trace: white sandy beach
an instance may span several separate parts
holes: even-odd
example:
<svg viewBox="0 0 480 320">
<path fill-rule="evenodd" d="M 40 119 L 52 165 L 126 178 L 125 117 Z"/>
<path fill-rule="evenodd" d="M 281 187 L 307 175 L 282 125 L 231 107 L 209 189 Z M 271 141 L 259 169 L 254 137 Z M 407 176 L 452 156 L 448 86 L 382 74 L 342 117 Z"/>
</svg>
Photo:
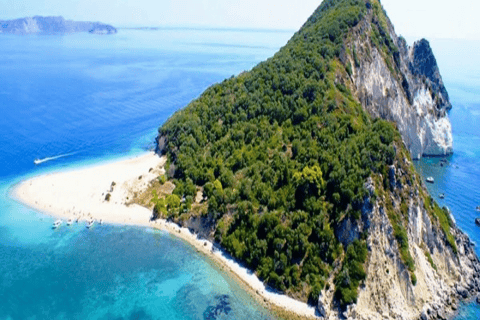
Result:
<svg viewBox="0 0 480 320">
<path fill-rule="evenodd" d="M 149 182 L 157 177 L 161 172 L 165 160 L 152 153 L 125 160 L 68 171 L 48 174 L 36 177 L 22 182 L 15 187 L 12 193 L 13 197 L 28 206 L 52 216 L 60 218 L 72 218 L 84 220 L 90 217 L 98 221 L 102 219 L 106 222 L 119 224 L 147 225 L 151 216 L 151 211 L 143 207 L 134 204 L 129 206 L 124 205 L 132 197 L 134 192 L 140 192 L 146 189 Z M 111 194 L 110 201 L 105 200 L 107 193 Z M 116 183 L 112 189 L 112 182 Z"/>
<path fill-rule="evenodd" d="M 91 218 L 97 222 L 101 220 L 105 223 L 151 227 L 164 230 L 188 242 L 201 252 L 225 268 L 245 284 L 257 298 L 267 304 L 296 314 L 302 317 L 315 318 L 315 309 L 304 303 L 295 300 L 283 295 L 267 291 L 263 283 L 253 274 L 248 270 L 242 267 L 220 250 L 213 249 L 213 243 L 198 238 L 187 229 L 164 220 L 150 221 L 152 214 L 151 210 L 136 204 L 128 205 L 134 194 L 146 190 L 150 182 L 165 172 L 163 166 L 167 159 L 158 157 L 154 152 L 126 160 L 86 167 L 74 170 L 43 175 L 26 180 L 16 185 L 11 194 L 13 198 L 22 203 L 46 214 L 60 219 L 79 218 L 81 222 Z M 107 193 L 111 194 L 109 201 L 105 200 Z"/>
</svg>

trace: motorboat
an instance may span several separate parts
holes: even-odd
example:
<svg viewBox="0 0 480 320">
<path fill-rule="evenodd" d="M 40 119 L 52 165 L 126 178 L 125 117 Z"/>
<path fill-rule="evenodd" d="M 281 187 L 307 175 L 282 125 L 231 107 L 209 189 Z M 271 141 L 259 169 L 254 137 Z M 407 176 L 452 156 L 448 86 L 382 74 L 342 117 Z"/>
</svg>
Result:
<svg viewBox="0 0 480 320">
<path fill-rule="evenodd" d="M 434 178 L 430 176 L 431 177 L 427 177 L 426 180 L 426 181 L 430 183 L 434 183 Z"/>
<path fill-rule="evenodd" d="M 443 193 L 439 195 L 440 200 L 441 199 L 444 199 L 445 198 L 445 194 Z"/>
<path fill-rule="evenodd" d="M 91 218 L 89 221 L 88 219 L 86 226 L 87 228 L 91 228 L 93 226 L 94 222 L 93 218 L 92 220 Z"/>
<path fill-rule="evenodd" d="M 52 228 L 55 229 L 57 228 L 62 224 L 62 220 L 56 220 L 53 225 Z"/>
<path fill-rule="evenodd" d="M 73 223 L 74 219 L 73 218 L 69 218 L 67 221 L 67 225 L 69 226 Z"/>
</svg>

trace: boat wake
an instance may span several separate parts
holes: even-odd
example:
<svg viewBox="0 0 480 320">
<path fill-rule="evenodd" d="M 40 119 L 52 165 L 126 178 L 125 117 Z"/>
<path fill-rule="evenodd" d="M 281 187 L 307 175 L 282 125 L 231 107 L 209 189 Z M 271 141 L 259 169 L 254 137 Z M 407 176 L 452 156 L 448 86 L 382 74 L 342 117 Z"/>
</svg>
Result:
<svg viewBox="0 0 480 320">
<path fill-rule="evenodd" d="M 72 153 L 71 153 L 59 155 L 51 157 L 47 157 L 42 159 L 38 159 L 38 158 L 34 160 L 34 164 L 37 165 L 42 164 L 42 163 L 54 160 L 61 158 L 70 156 L 76 154 L 76 152 Z"/>
</svg>

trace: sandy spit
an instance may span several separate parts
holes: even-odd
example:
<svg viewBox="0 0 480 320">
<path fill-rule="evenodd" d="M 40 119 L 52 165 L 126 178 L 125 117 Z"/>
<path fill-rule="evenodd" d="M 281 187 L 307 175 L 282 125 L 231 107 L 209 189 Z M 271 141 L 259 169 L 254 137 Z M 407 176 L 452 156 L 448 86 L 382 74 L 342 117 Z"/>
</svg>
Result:
<svg viewBox="0 0 480 320">
<path fill-rule="evenodd" d="M 153 151 L 134 158 L 67 171 L 51 173 L 35 177 L 21 182 L 12 189 L 10 196 L 22 204 L 56 218 L 65 220 L 70 218 L 81 223 L 92 218 L 96 224 L 100 222 L 121 225 L 131 225 L 158 228 L 186 241 L 241 282 L 250 293 L 265 305 L 274 310 L 279 310 L 294 314 L 303 318 L 316 318 L 314 308 L 284 295 L 267 290 L 262 282 L 250 271 L 237 263 L 221 250 L 213 246 L 212 242 L 199 238 L 188 230 L 165 220 L 150 221 L 152 214 L 150 209 L 129 202 L 135 195 L 147 189 L 150 182 L 164 172 L 165 157 L 159 157 Z M 106 194 L 110 194 L 108 202 Z"/>
</svg>

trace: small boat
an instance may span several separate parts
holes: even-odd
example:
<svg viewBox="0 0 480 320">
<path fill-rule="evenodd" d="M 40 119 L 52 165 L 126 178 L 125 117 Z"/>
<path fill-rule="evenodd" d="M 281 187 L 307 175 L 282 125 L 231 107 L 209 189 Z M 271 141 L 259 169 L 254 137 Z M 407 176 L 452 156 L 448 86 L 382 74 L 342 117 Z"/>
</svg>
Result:
<svg viewBox="0 0 480 320">
<path fill-rule="evenodd" d="M 476 218 L 475 220 L 475 224 L 478 226 L 480 226 L 480 218 Z"/>
<path fill-rule="evenodd" d="M 94 222 L 94 220 L 92 219 L 88 221 L 87 222 L 86 227 L 89 228 L 91 228 L 93 226 Z"/>
<path fill-rule="evenodd" d="M 62 220 L 58 220 L 56 221 L 55 221 L 52 227 L 54 229 L 58 228 L 62 223 Z"/>
<path fill-rule="evenodd" d="M 42 159 L 39 159 L 37 158 L 33 161 L 35 165 L 39 165 L 39 164 L 53 160 L 55 160 L 61 158 L 70 156 L 76 154 L 76 152 L 72 152 L 74 153 L 63 154 L 51 157 L 47 157 Z"/>
<path fill-rule="evenodd" d="M 444 199 L 445 198 L 445 194 L 443 193 L 439 195 L 440 200 L 441 199 Z"/>
<path fill-rule="evenodd" d="M 73 222 L 73 218 L 69 218 L 67 221 L 67 225 L 70 226 Z"/>
<path fill-rule="evenodd" d="M 434 178 L 432 177 L 428 177 L 427 176 L 426 181 L 430 183 L 434 183 Z"/>
<path fill-rule="evenodd" d="M 476 209 L 476 211 L 480 211 L 480 206 L 477 206 Z"/>
<path fill-rule="evenodd" d="M 103 225 L 103 219 L 100 219 L 99 223 L 101 224 L 99 225 Z"/>
</svg>

